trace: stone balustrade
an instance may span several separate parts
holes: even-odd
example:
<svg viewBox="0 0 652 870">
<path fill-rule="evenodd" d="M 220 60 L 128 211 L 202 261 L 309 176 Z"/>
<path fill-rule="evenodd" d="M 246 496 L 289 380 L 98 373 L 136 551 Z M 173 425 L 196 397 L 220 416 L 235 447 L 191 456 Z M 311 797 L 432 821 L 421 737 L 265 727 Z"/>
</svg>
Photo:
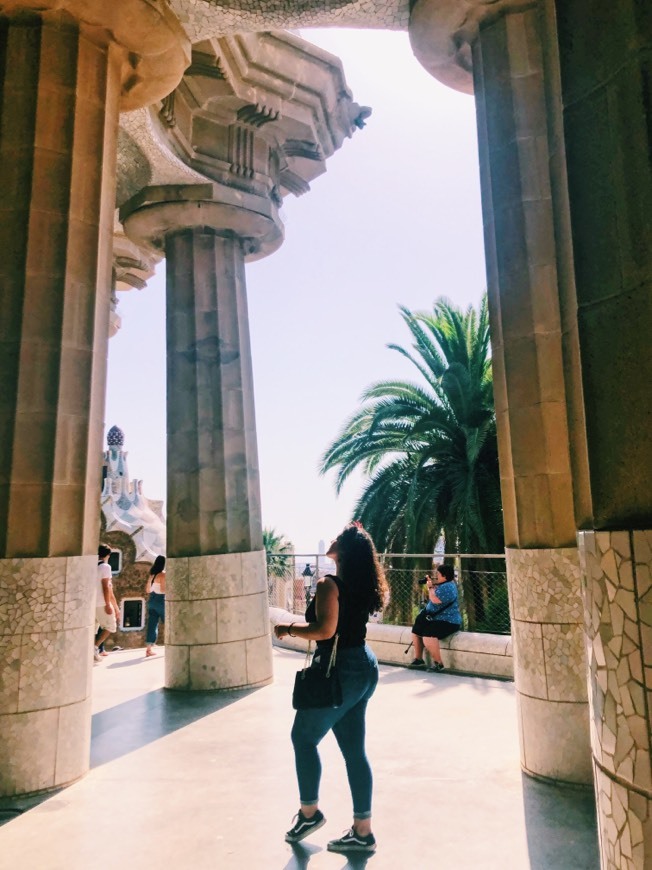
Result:
<svg viewBox="0 0 652 870">
<path fill-rule="evenodd" d="M 512 680 L 514 675 L 511 636 L 468 632 L 459 632 L 440 642 L 444 664 L 452 672 Z M 367 627 L 367 641 L 381 663 L 395 665 L 408 665 L 414 656 L 404 653 L 411 641 L 411 627 L 390 625 L 370 622 Z M 270 607 L 270 624 L 272 631 L 275 624 L 301 621 L 301 618 L 281 608 Z M 275 645 L 304 652 L 308 645 L 304 639 L 286 637 L 281 641 L 274 640 Z"/>
</svg>

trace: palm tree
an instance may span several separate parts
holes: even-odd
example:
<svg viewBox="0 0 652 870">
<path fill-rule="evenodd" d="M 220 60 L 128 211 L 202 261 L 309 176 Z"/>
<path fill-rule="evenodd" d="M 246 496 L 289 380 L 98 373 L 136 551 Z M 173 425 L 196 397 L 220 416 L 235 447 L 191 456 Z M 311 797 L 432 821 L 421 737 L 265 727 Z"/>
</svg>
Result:
<svg viewBox="0 0 652 870">
<path fill-rule="evenodd" d="M 288 574 L 293 577 L 293 559 L 291 555 L 283 555 L 294 553 L 294 546 L 284 535 L 278 534 L 274 528 L 263 528 L 263 545 L 266 552 L 267 564 L 268 578 L 285 578 Z"/>
<path fill-rule="evenodd" d="M 388 345 L 414 364 L 421 377 L 420 382 L 386 381 L 374 384 L 362 394 L 362 407 L 350 418 L 322 458 L 321 473 L 337 468 L 336 487 L 338 492 L 354 468 L 361 467 L 368 479 L 354 511 L 373 536 L 378 548 L 387 552 L 432 553 L 439 535 L 444 532 L 446 552 L 477 553 L 502 552 L 503 534 L 495 418 L 493 402 L 487 302 L 485 295 L 477 312 L 472 307 L 464 312 L 442 297 L 434 303 L 433 312 L 412 312 L 401 306 L 401 315 L 413 338 L 411 351 L 393 343 Z"/>
</svg>

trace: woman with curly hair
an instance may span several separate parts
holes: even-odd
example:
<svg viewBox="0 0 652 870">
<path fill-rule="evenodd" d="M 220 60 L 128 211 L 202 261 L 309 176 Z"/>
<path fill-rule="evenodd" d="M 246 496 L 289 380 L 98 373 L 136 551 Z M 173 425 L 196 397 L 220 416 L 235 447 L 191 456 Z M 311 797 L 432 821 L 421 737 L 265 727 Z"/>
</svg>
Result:
<svg viewBox="0 0 652 870">
<path fill-rule="evenodd" d="M 317 647 L 311 667 L 327 667 L 337 635 L 337 667 L 341 682 L 343 699 L 341 707 L 297 710 L 291 736 L 294 749 L 300 800 L 300 808 L 292 828 L 286 833 L 285 841 L 295 844 L 325 824 L 326 820 L 318 805 L 321 765 L 317 746 L 331 728 L 344 758 L 353 802 L 353 825 L 343 836 L 328 843 L 328 850 L 335 852 L 374 852 L 377 846 L 371 828 L 372 771 L 365 750 L 365 717 L 367 704 L 378 683 L 378 666 L 375 656 L 365 642 L 368 616 L 384 606 L 387 584 L 371 538 L 359 523 L 352 523 L 332 542 L 327 554 L 336 564 L 336 575 L 327 575 L 318 581 L 314 598 L 306 610 L 305 621 L 276 625 L 275 634 L 279 639 L 287 635 L 315 641 Z"/>
</svg>

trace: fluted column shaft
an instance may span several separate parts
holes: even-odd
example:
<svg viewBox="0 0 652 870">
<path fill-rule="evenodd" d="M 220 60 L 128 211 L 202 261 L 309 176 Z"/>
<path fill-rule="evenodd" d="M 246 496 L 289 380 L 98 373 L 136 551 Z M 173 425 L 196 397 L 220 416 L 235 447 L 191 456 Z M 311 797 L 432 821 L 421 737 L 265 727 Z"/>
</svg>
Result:
<svg viewBox="0 0 652 870">
<path fill-rule="evenodd" d="M 100 504 L 101 461 L 111 277 L 110 249 L 115 201 L 116 151 L 119 109 L 141 107 L 168 93 L 179 82 L 189 55 L 186 35 L 168 6 L 144 0 L 66 0 L 66 4 L 24 0 L 0 1 L 0 367 L 0 703 L 0 796 L 49 790 L 81 777 L 89 766 L 90 691 L 95 604 L 94 587 Z"/>
<path fill-rule="evenodd" d="M 209 228 L 183 230 L 166 236 L 167 293 L 168 463 L 168 552 L 171 557 L 262 549 L 262 534 L 252 372 L 242 240 L 232 235 L 220 235 Z"/>
<path fill-rule="evenodd" d="M 587 654 L 591 744 L 597 797 L 602 867 L 612 870 L 643 870 L 652 863 L 652 391 L 652 236 L 652 164 L 650 160 L 650 64 L 652 21 L 646 5 L 634 0 L 606 4 L 595 0 L 511 0 L 498 4 L 482 0 L 457 5 L 417 0 L 411 14 L 410 39 L 421 62 L 437 76 L 470 93 L 468 73 L 471 67 L 477 96 L 501 466 L 513 611 L 516 633 L 522 633 L 522 614 L 540 621 L 541 638 L 530 625 L 530 647 L 545 645 L 550 603 L 562 613 L 554 586 L 545 589 L 535 571 L 516 588 L 513 562 L 528 560 L 526 547 L 545 561 L 546 536 L 559 540 L 550 554 L 560 562 L 572 553 L 568 519 L 571 515 L 567 469 L 572 468 L 572 507 L 578 539 Z M 550 354 L 531 343 L 519 366 L 508 372 L 518 346 L 507 335 L 528 311 L 528 306 L 559 318 L 564 379 L 560 389 L 558 329 L 550 332 Z M 531 693 L 543 692 L 550 672 L 524 667 L 523 644 L 515 637 L 517 685 L 522 702 L 525 678 Z M 569 584 L 566 609 L 576 610 L 575 584 Z M 551 739 L 565 738 L 564 722 L 549 728 Z M 555 457 L 556 467 L 541 465 L 542 447 Z M 551 213 L 541 191 L 550 187 Z M 539 121 L 538 135 L 526 132 L 533 121 Z"/>
<path fill-rule="evenodd" d="M 0 21 L 4 64 L 0 71 L 0 96 L 3 122 L 0 131 L 0 249 L 0 288 L 1 298 L 0 348 L 4 387 L 0 401 L 0 553 L 3 557 L 66 556 L 92 551 L 96 547 L 99 510 L 100 467 L 97 458 L 102 436 L 111 276 L 109 251 L 113 204 L 120 61 L 110 46 L 97 44 L 71 22 L 45 23 L 36 18 L 25 22 Z"/>
<path fill-rule="evenodd" d="M 168 420 L 168 570 L 166 685 L 175 689 L 220 689 L 265 683 L 271 678 L 271 652 L 267 611 L 265 566 L 262 533 L 252 371 L 245 281 L 243 240 L 231 232 L 199 227 L 167 233 L 165 244 L 167 266 Z"/>
<path fill-rule="evenodd" d="M 473 71 L 478 121 L 493 366 L 510 597 L 523 769 L 534 775 L 575 783 L 591 783 L 583 621 L 567 416 L 562 322 L 558 275 L 559 247 L 555 234 L 556 215 L 550 162 L 555 108 L 547 88 L 544 46 L 545 19 L 539 6 L 483 21 L 473 48 Z"/>
<path fill-rule="evenodd" d="M 0 264 L 0 368 L 3 384 L 0 399 L 0 734 L 0 794 L 8 795 L 49 789 L 80 777 L 88 767 L 95 555 L 99 525 L 100 466 L 107 352 L 112 218 L 121 54 L 66 16 L 55 14 L 47 19 L 23 16 L 16 20 L 0 17 Z"/>
</svg>

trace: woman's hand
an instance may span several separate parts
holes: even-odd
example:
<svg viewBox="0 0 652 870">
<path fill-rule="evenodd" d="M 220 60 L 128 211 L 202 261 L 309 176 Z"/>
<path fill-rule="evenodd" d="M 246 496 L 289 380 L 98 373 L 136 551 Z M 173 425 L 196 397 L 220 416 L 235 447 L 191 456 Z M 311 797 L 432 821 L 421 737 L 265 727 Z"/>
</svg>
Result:
<svg viewBox="0 0 652 870">
<path fill-rule="evenodd" d="M 289 634 L 290 626 L 286 624 L 278 624 L 274 626 L 274 631 L 276 638 L 280 640 L 284 637 Z"/>
<path fill-rule="evenodd" d="M 428 587 L 428 591 L 429 599 L 432 603 L 437 604 L 441 604 L 441 600 L 437 597 L 437 584 L 433 584 Z"/>
</svg>

